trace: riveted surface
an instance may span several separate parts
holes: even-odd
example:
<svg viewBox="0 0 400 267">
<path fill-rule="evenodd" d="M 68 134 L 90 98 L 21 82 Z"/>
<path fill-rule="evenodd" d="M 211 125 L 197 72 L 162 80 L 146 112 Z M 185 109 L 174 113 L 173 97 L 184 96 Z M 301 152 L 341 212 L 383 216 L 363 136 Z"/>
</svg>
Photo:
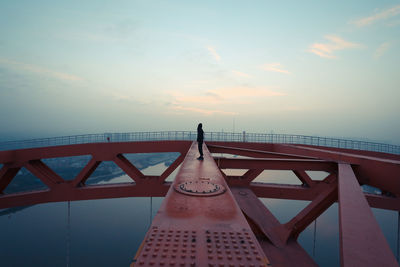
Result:
<svg viewBox="0 0 400 267">
<path fill-rule="evenodd" d="M 141 246 L 136 255 L 132 266 L 249 266 L 268 266 L 269 262 L 229 189 L 221 173 L 210 154 L 206 146 L 203 147 L 204 155 L 204 161 L 197 160 L 197 144 L 193 143 L 176 177 L 173 185 L 169 190 Z M 204 191 L 214 195 L 211 197 L 203 197 Z"/>
</svg>

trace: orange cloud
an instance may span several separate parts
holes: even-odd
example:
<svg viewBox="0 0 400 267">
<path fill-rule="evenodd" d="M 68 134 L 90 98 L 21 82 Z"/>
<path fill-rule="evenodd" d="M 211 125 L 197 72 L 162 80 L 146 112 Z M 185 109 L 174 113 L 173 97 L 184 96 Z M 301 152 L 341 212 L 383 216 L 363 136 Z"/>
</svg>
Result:
<svg viewBox="0 0 400 267">
<path fill-rule="evenodd" d="M 261 68 L 264 70 L 269 71 L 282 73 L 286 74 L 290 74 L 290 72 L 282 68 L 284 67 L 279 63 L 271 63 L 269 64 L 264 64 Z"/>
<path fill-rule="evenodd" d="M 60 72 L 59 72 L 41 67 L 40 66 L 23 63 L 0 58 L 0 64 L 3 64 L 9 66 L 18 70 L 25 71 L 37 74 L 44 75 L 59 79 L 59 80 L 68 81 L 79 81 L 83 80 L 82 78 L 71 74 Z"/>
<path fill-rule="evenodd" d="M 177 105 L 173 106 L 172 109 L 179 111 L 186 111 L 203 114 L 204 115 L 208 115 L 208 116 L 217 114 L 226 115 L 234 115 L 238 114 L 236 112 L 232 112 L 220 110 L 215 110 L 205 109 L 193 107 L 188 107 Z"/>
<path fill-rule="evenodd" d="M 374 54 L 374 58 L 377 59 L 378 59 L 383 56 L 390 47 L 392 45 L 388 42 L 384 42 L 386 43 L 382 43 L 376 50 Z"/>
<path fill-rule="evenodd" d="M 311 45 L 308 51 L 317 55 L 321 57 L 328 58 L 334 58 L 337 57 L 333 54 L 335 51 L 347 49 L 360 47 L 360 45 L 359 44 L 346 41 L 340 37 L 338 36 L 332 35 L 328 35 L 324 37 L 331 42 L 325 43 L 315 43 Z"/>
<path fill-rule="evenodd" d="M 216 61 L 219 62 L 221 59 L 220 55 L 219 55 L 215 49 L 216 48 L 214 48 L 210 46 L 208 46 L 207 49 L 209 52 L 211 56 L 213 56 Z"/>
<path fill-rule="evenodd" d="M 400 5 L 398 5 L 393 7 L 382 11 L 376 14 L 354 21 L 353 24 L 358 25 L 356 26 L 363 27 L 369 25 L 381 20 L 385 20 L 398 15 L 400 14 Z"/>
<path fill-rule="evenodd" d="M 252 76 L 250 75 L 236 70 L 232 70 L 232 72 L 235 76 L 248 78 Z"/>
</svg>

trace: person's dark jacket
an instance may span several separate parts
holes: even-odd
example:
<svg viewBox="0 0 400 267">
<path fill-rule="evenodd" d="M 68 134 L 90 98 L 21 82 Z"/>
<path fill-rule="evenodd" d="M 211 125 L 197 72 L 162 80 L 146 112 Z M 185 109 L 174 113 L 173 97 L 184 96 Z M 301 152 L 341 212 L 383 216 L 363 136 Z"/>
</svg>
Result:
<svg viewBox="0 0 400 267">
<path fill-rule="evenodd" d="M 204 138 L 204 132 L 202 128 L 198 128 L 197 131 L 197 142 L 203 142 Z"/>
</svg>

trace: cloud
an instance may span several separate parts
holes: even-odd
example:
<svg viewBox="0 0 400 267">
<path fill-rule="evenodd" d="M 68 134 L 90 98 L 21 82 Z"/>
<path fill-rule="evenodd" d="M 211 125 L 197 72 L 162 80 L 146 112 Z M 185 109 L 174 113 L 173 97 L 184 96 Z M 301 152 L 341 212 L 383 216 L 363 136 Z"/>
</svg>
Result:
<svg viewBox="0 0 400 267">
<path fill-rule="evenodd" d="M 377 59 L 378 59 L 383 56 L 390 47 L 391 45 L 391 43 L 387 42 L 383 43 L 376 49 L 376 50 L 374 54 L 374 58 Z"/>
<path fill-rule="evenodd" d="M 286 94 L 264 87 L 237 86 L 239 87 L 229 87 L 212 89 L 201 92 L 196 92 L 190 91 L 186 92 L 178 91 L 170 91 L 166 92 L 171 101 L 170 109 L 174 110 L 196 112 L 205 115 L 219 114 L 224 115 L 231 115 L 238 114 L 237 110 L 246 110 L 248 105 L 260 102 L 258 101 L 266 101 L 272 97 L 285 96 Z"/>
<path fill-rule="evenodd" d="M 378 13 L 364 18 L 362 18 L 353 22 L 352 23 L 360 27 L 362 27 L 373 24 L 374 23 L 381 20 L 385 20 L 391 18 L 400 14 L 400 5 L 398 5 L 391 8 L 389 8 Z"/>
<path fill-rule="evenodd" d="M 192 95 L 194 94 L 184 94 L 180 92 L 175 92 L 171 91 L 167 93 L 178 103 L 190 103 L 205 104 L 209 105 L 212 104 L 235 103 L 237 104 L 242 103 L 247 99 L 258 99 L 264 97 L 286 96 L 286 94 L 266 88 L 262 87 L 249 87 L 244 86 L 240 87 L 230 87 L 214 89 L 207 90 L 200 94 Z"/>
<path fill-rule="evenodd" d="M 64 81 L 74 82 L 76 81 L 80 81 L 84 80 L 81 77 L 67 73 L 55 71 L 35 65 L 14 61 L 9 60 L 0 58 L 0 64 L 2 64 L 8 67 L 10 67 L 18 70 L 32 73 L 46 76 L 58 79 Z"/>
<path fill-rule="evenodd" d="M 271 63 L 269 64 L 265 64 L 261 66 L 262 69 L 268 71 L 277 72 L 286 74 L 290 74 L 290 72 L 282 68 L 284 67 L 279 63 Z"/>
<path fill-rule="evenodd" d="M 204 115 L 208 115 L 208 116 L 217 114 L 224 115 L 237 115 L 237 113 L 236 112 L 232 112 L 220 110 L 213 110 L 194 107 L 187 107 L 179 105 L 173 105 L 172 108 L 173 110 L 178 111 L 186 111 L 203 114 Z"/>
<path fill-rule="evenodd" d="M 220 55 L 216 52 L 215 48 L 214 48 L 210 46 L 208 46 L 207 49 L 209 52 L 211 56 L 213 56 L 216 61 L 219 62 L 221 59 Z"/>
<path fill-rule="evenodd" d="M 250 87 L 242 86 L 240 87 L 233 87 L 221 88 L 207 91 L 208 93 L 212 93 L 220 97 L 220 99 L 227 99 L 231 100 L 233 99 L 254 98 L 267 97 L 280 96 L 284 96 L 285 94 L 281 92 L 271 90 L 267 88 L 261 87 Z"/>
<path fill-rule="evenodd" d="M 241 72 L 236 70 L 232 70 L 232 72 L 235 76 L 248 78 L 252 76 L 246 73 Z"/>
<path fill-rule="evenodd" d="M 333 54 L 334 52 L 335 51 L 354 48 L 356 48 L 362 46 L 359 44 L 346 41 L 340 37 L 339 36 L 331 35 L 326 35 L 325 38 L 331 42 L 325 43 L 315 43 L 311 45 L 308 51 L 317 55 L 321 57 L 328 58 L 333 58 L 337 57 Z"/>
</svg>

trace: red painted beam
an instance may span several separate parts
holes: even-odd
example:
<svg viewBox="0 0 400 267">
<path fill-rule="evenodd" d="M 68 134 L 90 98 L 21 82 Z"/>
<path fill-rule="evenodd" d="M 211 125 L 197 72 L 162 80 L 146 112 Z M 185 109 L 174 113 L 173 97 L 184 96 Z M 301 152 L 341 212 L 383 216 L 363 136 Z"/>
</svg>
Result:
<svg viewBox="0 0 400 267">
<path fill-rule="evenodd" d="M 49 147 L 4 151 L 0 151 L 0 163 L 14 163 L 13 167 L 22 166 L 27 162 L 31 160 L 50 158 L 65 157 L 87 155 L 91 155 L 98 161 L 112 161 L 118 154 L 135 153 L 150 153 L 173 152 L 179 152 L 182 154 L 186 153 L 192 143 L 189 141 L 148 141 L 144 142 L 131 142 L 109 143 L 98 143 L 88 144 L 70 145 Z"/>
<path fill-rule="evenodd" d="M 309 187 L 315 186 L 314 185 L 315 183 L 305 171 L 301 170 L 293 170 L 294 174 L 300 179 L 303 184 Z"/>
<path fill-rule="evenodd" d="M 0 196 L 0 209 L 8 208 L 12 207 L 32 205 L 46 203 L 55 202 L 70 201 L 87 200 L 130 197 L 164 197 L 172 183 L 159 184 L 150 182 L 146 185 L 140 186 L 128 183 L 126 184 L 116 184 L 94 185 L 75 188 L 70 184 L 62 184 L 52 190 L 46 190 L 12 194 L 8 194 Z"/>
<path fill-rule="evenodd" d="M 193 143 L 184 160 L 176 177 L 151 225 L 150 229 L 137 253 L 134 262 L 135 266 L 158 266 L 162 263 L 167 265 L 202 266 L 229 266 L 229 264 L 236 266 L 244 265 L 249 266 L 267 266 L 268 260 L 265 255 L 239 207 L 235 200 L 214 160 L 205 145 L 203 145 L 204 155 L 204 160 L 197 160 L 197 144 Z M 213 190 L 219 190 L 215 195 Z"/>
<path fill-rule="evenodd" d="M 327 148 L 322 149 L 309 147 L 279 144 L 274 144 L 274 151 L 281 153 L 287 153 L 310 156 L 316 157 L 325 160 L 340 162 L 345 162 L 354 165 L 354 171 L 360 183 L 373 186 L 400 196 L 400 161 L 392 159 L 361 155 L 357 155 L 346 152 L 332 151 Z"/>
<path fill-rule="evenodd" d="M 229 146 L 217 145 L 210 145 L 208 144 L 207 146 L 211 153 L 223 153 L 244 156 L 258 158 L 276 158 L 297 159 L 309 159 L 313 157 L 309 157 L 289 154 L 279 153 L 277 153 L 272 151 L 260 150 L 241 148 Z"/>
<path fill-rule="evenodd" d="M 314 261 L 300 245 L 293 239 L 291 239 L 286 242 L 285 237 L 280 234 L 284 232 L 284 227 L 265 206 L 250 189 L 242 187 L 233 187 L 231 189 L 234 196 L 241 209 L 249 220 L 251 225 L 258 229 L 258 233 L 257 237 L 265 253 L 270 260 L 272 266 L 318 266 Z"/>
<path fill-rule="evenodd" d="M 9 166 L 5 165 L 0 169 L 0 194 L 2 194 L 4 190 L 9 184 L 15 176 L 16 176 L 20 169 L 19 167 L 15 168 L 9 168 Z"/>
<path fill-rule="evenodd" d="M 334 203 L 337 201 L 337 182 L 334 182 L 328 185 L 327 185 L 325 190 L 319 190 L 320 192 L 316 198 L 309 204 L 298 214 L 292 219 L 289 222 L 285 224 L 285 228 L 288 229 L 286 233 L 287 238 L 292 237 L 296 239 L 303 230 L 305 229 L 316 219 Z"/>
<path fill-rule="evenodd" d="M 340 239 L 341 266 L 398 266 L 395 258 L 378 224 L 375 219 L 369 206 L 363 194 L 352 169 L 350 165 L 340 163 L 339 167 L 338 177 L 339 213 Z"/>
<path fill-rule="evenodd" d="M 262 159 L 222 158 L 214 158 L 218 163 L 219 168 L 224 169 L 258 169 L 281 170 L 307 170 L 324 171 L 331 172 L 336 171 L 336 165 L 334 162 L 330 162 L 322 160 L 288 159 Z"/>
</svg>

